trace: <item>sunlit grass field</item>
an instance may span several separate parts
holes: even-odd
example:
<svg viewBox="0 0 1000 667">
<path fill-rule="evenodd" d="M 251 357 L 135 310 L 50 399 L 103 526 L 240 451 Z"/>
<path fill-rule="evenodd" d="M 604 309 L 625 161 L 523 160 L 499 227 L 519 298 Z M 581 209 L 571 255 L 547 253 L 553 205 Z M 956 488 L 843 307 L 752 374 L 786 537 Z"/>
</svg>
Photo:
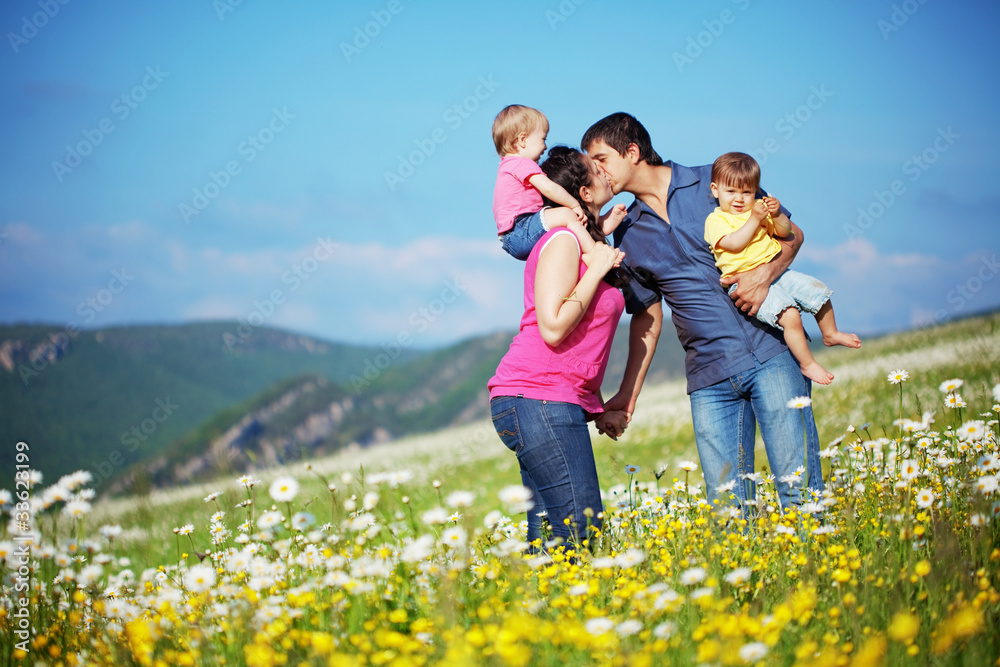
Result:
<svg viewBox="0 0 1000 667">
<path fill-rule="evenodd" d="M 820 361 L 838 376 L 832 386 L 813 389 L 812 406 L 820 431 L 826 490 L 813 490 L 811 501 L 782 513 L 762 446 L 757 446 L 757 508 L 748 522 L 726 505 L 707 505 L 682 382 L 646 388 L 626 436 L 615 443 L 595 433 L 594 443 L 605 500 L 604 530 L 579 552 L 551 544 L 539 552 L 524 550 L 522 494 L 516 460 L 485 422 L 253 475 L 111 501 L 93 499 L 84 474 L 36 482 L 30 489 L 30 534 L 18 532 L 16 488 L 4 496 L 0 664 L 199 665 L 1000 665 L 1000 458 L 997 417 L 1000 409 L 1000 314 L 865 342 L 863 349 L 825 351 Z"/>
</svg>

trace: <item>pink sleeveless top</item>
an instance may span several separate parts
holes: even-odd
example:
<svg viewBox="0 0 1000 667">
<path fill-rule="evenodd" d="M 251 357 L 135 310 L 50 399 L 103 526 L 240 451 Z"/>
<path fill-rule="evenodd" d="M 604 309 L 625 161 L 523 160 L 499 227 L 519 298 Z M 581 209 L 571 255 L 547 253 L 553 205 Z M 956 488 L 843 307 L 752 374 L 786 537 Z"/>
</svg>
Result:
<svg viewBox="0 0 1000 667">
<path fill-rule="evenodd" d="M 576 241 L 575 235 L 564 227 L 549 232 L 537 242 L 526 262 L 524 277 L 524 297 L 525 311 L 520 323 L 520 329 L 488 384 L 490 398 L 501 396 L 519 396 L 533 399 L 566 402 L 580 405 L 587 413 L 599 413 L 604 410 L 598 394 L 604 376 L 615 331 L 624 308 L 624 299 L 619 290 L 602 281 L 588 309 L 574 330 L 557 347 L 551 347 L 542 339 L 538 326 L 534 300 L 536 270 L 539 257 L 546 244 L 557 234 L 568 234 Z M 586 265 L 580 260 L 579 277 L 584 276 Z"/>
</svg>

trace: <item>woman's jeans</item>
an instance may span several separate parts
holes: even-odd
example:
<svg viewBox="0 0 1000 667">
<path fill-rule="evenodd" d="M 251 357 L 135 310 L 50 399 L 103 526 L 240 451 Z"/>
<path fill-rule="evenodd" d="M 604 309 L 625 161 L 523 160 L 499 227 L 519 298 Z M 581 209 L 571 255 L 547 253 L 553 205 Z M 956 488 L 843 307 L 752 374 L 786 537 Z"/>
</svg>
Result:
<svg viewBox="0 0 1000 667">
<path fill-rule="evenodd" d="M 595 461 L 585 414 L 581 406 L 569 403 L 514 397 L 496 397 L 490 402 L 494 426 L 503 443 L 517 455 L 523 485 L 531 490 L 536 505 L 528 513 L 527 541 L 531 543 L 540 538 L 541 520 L 538 513 L 547 512 L 554 537 L 580 545 L 588 536 L 588 527 L 601 528 L 603 508 Z"/>
</svg>

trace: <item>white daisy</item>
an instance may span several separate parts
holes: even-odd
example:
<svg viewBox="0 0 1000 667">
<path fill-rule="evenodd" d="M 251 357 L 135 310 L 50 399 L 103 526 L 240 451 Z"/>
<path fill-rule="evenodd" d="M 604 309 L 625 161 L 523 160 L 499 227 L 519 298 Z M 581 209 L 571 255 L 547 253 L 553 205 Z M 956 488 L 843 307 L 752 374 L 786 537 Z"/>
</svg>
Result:
<svg viewBox="0 0 1000 667">
<path fill-rule="evenodd" d="M 704 568 L 698 567 L 690 568 L 681 573 L 680 580 L 682 584 L 690 586 L 702 582 L 706 578 L 707 574 Z"/>
<path fill-rule="evenodd" d="M 731 585 L 737 586 L 748 580 L 752 573 L 751 568 L 742 567 L 734 570 L 728 573 L 724 576 L 724 580 Z"/>
<path fill-rule="evenodd" d="M 898 384 L 905 381 L 910 377 L 907 371 L 901 369 L 890 371 L 887 377 L 887 381 L 893 384 Z"/>
<path fill-rule="evenodd" d="M 276 502 L 289 502 L 295 498 L 299 491 L 299 485 L 296 479 L 289 477 L 279 477 L 274 480 L 269 488 L 269 493 Z"/>
<path fill-rule="evenodd" d="M 803 409 L 811 405 L 811 398 L 807 396 L 801 396 L 790 399 L 787 403 L 787 407 L 790 409 Z"/>
<path fill-rule="evenodd" d="M 764 659 L 767 655 L 769 650 L 767 645 L 761 642 L 753 642 L 743 645 L 739 650 L 739 656 L 745 663 L 750 664 L 758 662 Z"/>
<path fill-rule="evenodd" d="M 198 593 L 208 590 L 215 584 L 216 578 L 216 573 L 214 568 L 206 565 L 195 565 L 185 574 L 183 580 L 185 588 L 191 592 Z"/>
<path fill-rule="evenodd" d="M 678 463 L 678 467 L 686 471 L 690 472 L 698 470 L 698 465 L 696 463 L 689 460 L 685 460 Z"/>
<path fill-rule="evenodd" d="M 590 634 L 596 636 L 604 634 L 612 630 L 615 626 L 615 624 L 612 620 L 605 617 L 596 617 L 586 621 L 584 625 L 585 630 Z"/>
<path fill-rule="evenodd" d="M 459 490 L 453 492 L 446 497 L 445 504 L 454 509 L 468 507 L 472 506 L 475 499 L 475 494 L 471 492 Z"/>
<path fill-rule="evenodd" d="M 952 393 L 961 387 L 964 383 L 964 381 L 960 379 L 952 379 L 942 382 L 939 386 L 939 390 L 943 393 L 947 394 Z"/>
<path fill-rule="evenodd" d="M 925 509 L 931 507 L 934 501 L 934 493 L 929 489 L 921 489 L 917 491 L 915 498 L 918 507 Z"/>
</svg>

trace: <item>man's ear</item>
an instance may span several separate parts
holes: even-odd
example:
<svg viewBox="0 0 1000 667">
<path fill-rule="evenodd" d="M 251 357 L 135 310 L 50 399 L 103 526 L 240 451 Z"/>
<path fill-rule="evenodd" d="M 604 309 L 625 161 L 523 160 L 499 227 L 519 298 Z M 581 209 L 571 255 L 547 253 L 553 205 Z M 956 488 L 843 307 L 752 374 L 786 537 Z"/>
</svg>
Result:
<svg viewBox="0 0 1000 667">
<path fill-rule="evenodd" d="M 626 154 L 629 157 L 633 164 L 638 164 L 641 158 L 640 157 L 641 152 L 638 146 L 634 143 L 630 143 L 627 147 Z"/>
</svg>

